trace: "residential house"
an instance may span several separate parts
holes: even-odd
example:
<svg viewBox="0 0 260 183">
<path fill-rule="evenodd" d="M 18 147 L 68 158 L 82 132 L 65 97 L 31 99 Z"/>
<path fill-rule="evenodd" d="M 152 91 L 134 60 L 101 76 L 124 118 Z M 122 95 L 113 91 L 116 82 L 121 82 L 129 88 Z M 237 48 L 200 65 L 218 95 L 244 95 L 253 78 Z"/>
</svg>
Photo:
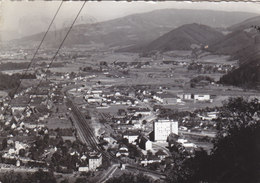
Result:
<svg viewBox="0 0 260 183">
<path fill-rule="evenodd" d="M 154 95 L 153 98 L 154 99 L 161 103 L 165 105 L 171 105 L 176 104 L 182 101 L 181 100 L 180 98 L 179 98 L 175 95 L 167 93 L 158 93 Z"/>
<path fill-rule="evenodd" d="M 129 154 L 128 148 L 124 146 L 120 147 L 118 152 L 116 153 L 116 157 L 124 156 L 128 156 Z"/>
<path fill-rule="evenodd" d="M 152 150 L 152 143 L 146 136 L 142 135 L 140 135 L 138 139 L 138 144 L 140 148 L 147 151 L 148 150 Z"/>
<path fill-rule="evenodd" d="M 135 131 L 125 131 L 127 132 L 123 133 L 123 138 L 129 139 L 128 140 L 128 142 L 131 143 L 135 143 L 135 141 L 139 138 L 137 137 L 141 134 L 139 132 Z"/>
<path fill-rule="evenodd" d="M 139 108 L 135 111 L 134 116 L 142 115 L 143 116 L 150 115 L 151 113 L 151 111 L 147 108 Z"/>
<path fill-rule="evenodd" d="M 161 161 L 161 159 L 154 155 L 150 155 L 152 156 L 149 156 L 145 158 L 142 160 L 141 159 L 141 163 L 140 161 L 141 165 L 147 166 L 148 164 L 155 163 L 160 163 Z"/>
<path fill-rule="evenodd" d="M 47 90 L 42 90 L 38 89 L 37 91 L 33 91 L 29 93 L 30 98 L 35 98 L 39 97 L 43 98 L 47 98 L 49 94 L 49 91 Z"/>
<path fill-rule="evenodd" d="M 177 94 L 177 97 L 183 100 L 193 100 L 193 95 L 190 93 L 185 93 L 183 94 Z"/>
<path fill-rule="evenodd" d="M 87 166 L 81 166 L 83 167 L 78 167 L 78 171 L 81 172 L 88 172 L 89 171 L 89 167 Z"/>
<path fill-rule="evenodd" d="M 89 97 L 91 98 L 87 98 L 87 102 L 90 103 L 100 103 L 101 105 L 102 101 L 102 98 L 97 98 Z"/>
<path fill-rule="evenodd" d="M 164 160 L 167 156 L 167 155 L 164 151 L 160 150 L 155 153 L 155 154 L 159 159 Z"/>
<path fill-rule="evenodd" d="M 117 127 L 118 130 L 129 130 L 134 129 L 134 124 L 118 124 Z"/>
</svg>

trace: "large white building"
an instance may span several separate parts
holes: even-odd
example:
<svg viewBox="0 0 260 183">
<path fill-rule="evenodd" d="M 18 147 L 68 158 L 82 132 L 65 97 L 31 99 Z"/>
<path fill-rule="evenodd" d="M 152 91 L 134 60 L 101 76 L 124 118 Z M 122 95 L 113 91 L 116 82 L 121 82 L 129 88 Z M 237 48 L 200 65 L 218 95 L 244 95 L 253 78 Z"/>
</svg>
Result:
<svg viewBox="0 0 260 183">
<path fill-rule="evenodd" d="M 194 94 L 194 100 L 201 101 L 210 101 L 210 95 L 208 94 Z"/>
<path fill-rule="evenodd" d="M 156 94 L 153 96 L 153 100 L 154 99 L 161 103 L 165 105 L 171 105 L 176 104 L 182 101 L 181 100 L 181 99 L 176 96 L 176 95 L 168 93 L 158 93 L 160 94 Z"/>
<path fill-rule="evenodd" d="M 97 170 L 95 169 L 102 165 L 102 155 L 99 153 L 91 153 L 89 156 L 89 170 L 93 171 Z"/>
<path fill-rule="evenodd" d="M 168 137 L 171 133 L 178 135 L 178 122 L 176 121 L 164 119 L 165 120 L 159 120 L 154 122 L 154 140 L 157 141 L 161 141 L 166 142 Z"/>
<path fill-rule="evenodd" d="M 181 93 L 177 95 L 181 100 L 188 100 L 203 101 L 211 101 L 211 97 L 210 94 L 195 94 L 185 93 Z"/>
</svg>

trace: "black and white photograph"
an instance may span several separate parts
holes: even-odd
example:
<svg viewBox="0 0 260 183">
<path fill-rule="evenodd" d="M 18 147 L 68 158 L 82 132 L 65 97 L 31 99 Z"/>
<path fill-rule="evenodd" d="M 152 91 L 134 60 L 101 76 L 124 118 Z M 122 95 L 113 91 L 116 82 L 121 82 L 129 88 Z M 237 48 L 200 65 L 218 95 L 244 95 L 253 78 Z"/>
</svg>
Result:
<svg viewBox="0 0 260 183">
<path fill-rule="evenodd" d="M 0 5 L 0 183 L 260 183 L 260 2 L 224 1 L 215 2 L 203 1 L 50 1 L 17 1 L 1 0 Z"/>
</svg>

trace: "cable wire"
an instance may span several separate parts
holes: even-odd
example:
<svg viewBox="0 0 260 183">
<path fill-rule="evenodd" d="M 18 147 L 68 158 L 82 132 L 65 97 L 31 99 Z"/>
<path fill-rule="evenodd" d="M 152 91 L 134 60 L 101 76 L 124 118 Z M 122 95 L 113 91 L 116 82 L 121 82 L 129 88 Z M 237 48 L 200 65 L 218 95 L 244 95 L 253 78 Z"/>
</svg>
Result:
<svg viewBox="0 0 260 183">
<path fill-rule="evenodd" d="M 55 54 L 51 60 L 52 61 L 48 64 L 47 71 L 46 69 L 45 73 L 49 70 L 53 63 L 55 59 L 63 45 L 65 41 L 73 27 L 76 21 L 85 5 L 87 1 L 85 0 L 80 9 L 71 25 L 68 30 L 60 45 L 57 50 Z M 38 84 L 35 89 L 35 93 L 36 93 L 43 80 L 42 78 Z M 30 107 L 28 106 L 30 103 L 32 98 L 29 98 L 29 103 L 28 101 L 27 107 Z M 47 75 L 46 73 L 46 78 L 44 79 L 47 79 Z M 26 109 L 27 108 L 25 108 L 24 113 Z"/>
<path fill-rule="evenodd" d="M 64 1 L 62 0 L 58 8 L 55 13 L 54 17 L 53 17 L 51 22 L 48 27 L 46 32 L 45 33 L 43 37 L 34 54 L 30 62 L 27 66 L 26 70 L 25 71 L 22 75 L 20 80 L 19 81 L 18 85 L 15 90 L 14 92 L 14 96 L 17 93 L 19 88 L 20 88 L 22 81 L 21 79 L 24 78 L 33 62 L 34 61 L 36 56 L 46 37 L 54 21 L 55 20 L 58 13 L 59 12 Z M 12 99 L 8 102 L 8 105 L 5 109 L 4 112 L 5 115 L 7 108 L 11 103 Z"/>
</svg>

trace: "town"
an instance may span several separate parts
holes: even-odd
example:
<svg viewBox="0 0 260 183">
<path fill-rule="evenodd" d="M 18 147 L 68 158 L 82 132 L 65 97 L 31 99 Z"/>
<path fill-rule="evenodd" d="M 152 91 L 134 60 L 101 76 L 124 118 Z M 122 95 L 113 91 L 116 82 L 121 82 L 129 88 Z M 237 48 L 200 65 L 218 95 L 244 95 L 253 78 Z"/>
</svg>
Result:
<svg viewBox="0 0 260 183">
<path fill-rule="evenodd" d="M 141 12 L 109 20 L 101 18 L 97 24 L 92 18 L 88 24 L 85 15 L 79 16 L 85 4 L 91 4 L 84 1 L 70 28 L 68 21 L 71 12 L 66 12 L 67 19 L 55 24 L 53 20 L 45 35 L 38 22 L 49 20 L 35 16 L 35 22 L 29 18 L 25 21 L 35 25 L 24 33 L 22 28 L 18 29 L 19 35 L 13 35 L 13 39 L 3 36 L 6 41 L 0 43 L 0 183 L 87 183 L 174 183 L 178 182 L 185 183 L 257 182 L 259 176 L 255 176 L 259 171 L 259 164 L 256 160 L 260 148 L 258 144 L 260 112 L 259 69 L 257 50 L 260 43 L 259 32 L 251 23 L 259 19 L 258 13 L 188 9 L 159 9 L 149 12 Z M 61 1 L 54 19 L 62 7 L 66 2 Z M 23 27 L 24 22 L 19 20 L 19 26 Z M 0 33 L 5 35 L 5 30 Z"/>
<path fill-rule="evenodd" d="M 123 62 L 96 61 L 90 66 L 81 63 L 87 57 L 81 57 L 73 63 L 79 67 L 72 72 L 67 72 L 66 69 L 70 68 L 70 63 L 62 62 L 63 57 L 59 57 L 61 65 L 46 72 L 41 68 L 43 61 L 39 61 L 35 71 L 29 74 L 34 75 L 33 79 L 22 79 L 23 88 L 11 98 L 7 96 L 1 98 L 1 147 L 2 151 L 1 160 L 6 169 L 10 168 L 23 169 L 36 169 L 40 167 L 46 171 L 50 169 L 60 174 L 75 174 L 77 178 L 88 173 L 92 181 L 103 182 L 107 180 L 111 172 L 115 174 L 124 171 L 134 172 L 138 170 L 146 175 L 150 175 L 159 180 L 166 177 L 164 173 L 167 169 L 167 164 L 171 164 L 171 147 L 176 144 L 191 156 L 197 148 L 202 148 L 209 152 L 212 147 L 212 140 L 216 134 L 216 121 L 218 114 L 219 99 L 223 101 L 230 96 L 223 87 L 214 81 L 197 84 L 206 77 L 199 78 L 195 86 L 189 86 L 192 81 L 181 85 L 176 81 L 176 86 L 167 84 L 169 76 L 179 69 L 191 70 L 190 65 L 183 61 L 166 62 L 161 58 L 157 59 L 153 64 L 159 65 L 165 75 L 157 75 L 150 72 L 149 67 L 155 69 L 147 59 L 140 57 L 141 61 Z M 162 83 L 149 83 L 150 78 L 161 77 Z M 137 73 L 142 73 L 142 80 L 148 80 L 145 85 L 138 84 L 140 77 Z M 235 89 L 237 93 L 244 92 L 233 88 L 230 93 Z M 222 68 L 219 64 L 213 67 Z M 258 93 L 254 93 L 255 97 L 259 97 Z M 56 70 L 65 70 L 60 73 Z M 222 92 L 216 92 L 216 88 Z M 205 87 L 215 89 L 205 89 Z M 200 88 L 204 88 L 202 93 Z"/>
</svg>

